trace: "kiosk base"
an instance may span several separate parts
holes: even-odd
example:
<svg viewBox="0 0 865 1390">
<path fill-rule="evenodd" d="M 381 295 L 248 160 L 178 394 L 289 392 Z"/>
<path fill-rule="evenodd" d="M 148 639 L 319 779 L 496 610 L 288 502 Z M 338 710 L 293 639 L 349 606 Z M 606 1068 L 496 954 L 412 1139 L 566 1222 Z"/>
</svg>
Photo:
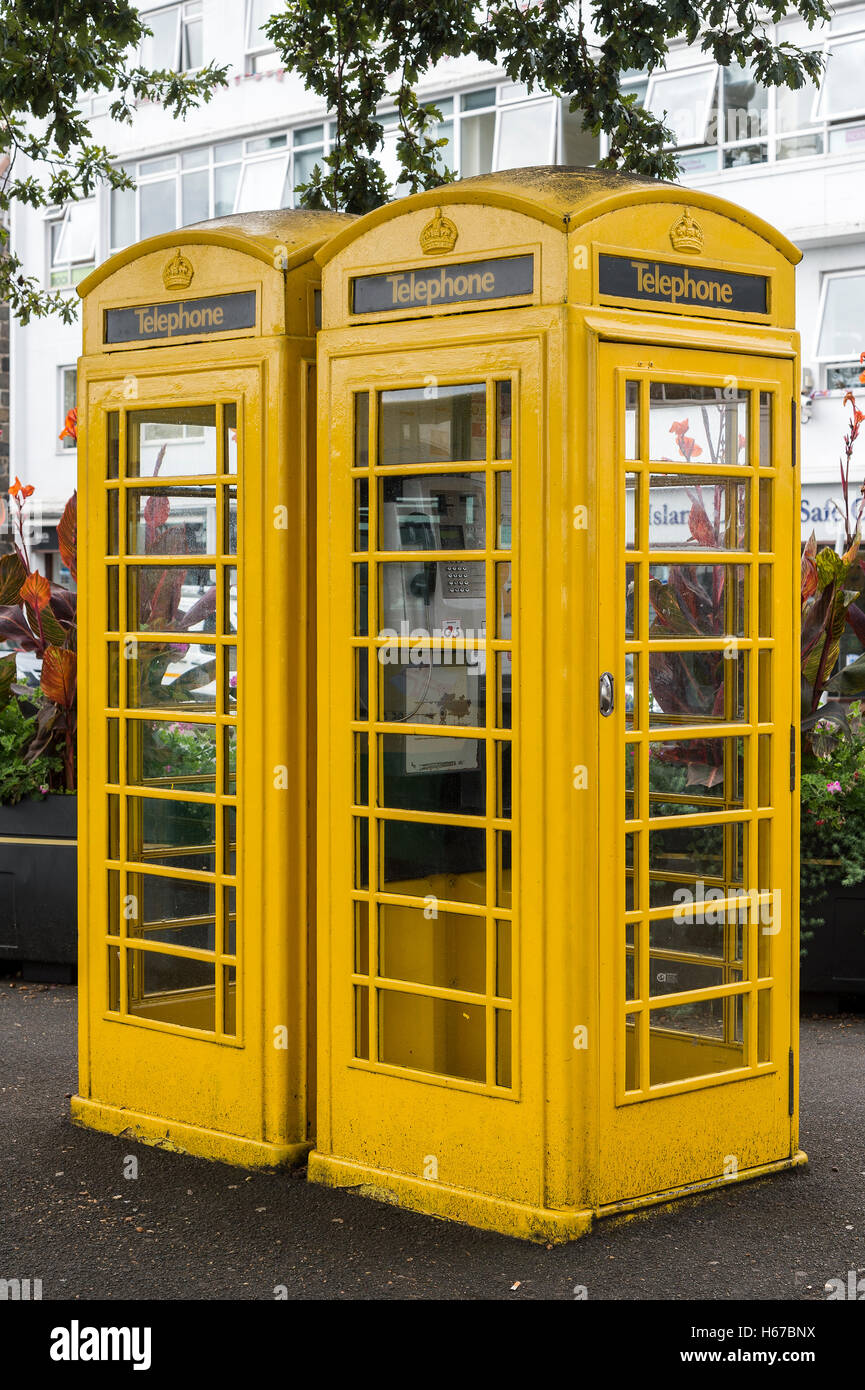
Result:
<svg viewBox="0 0 865 1390">
<path fill-rule="evenodd" d="M 556 1210 L 509 1202 L 460 1188 L 410 1177 L 328 1157 L 314 1151 L 309 1155 L 308 1180 L 331 1187 L 349 1187 L 359 1190 L 362 1195 L 442 1219 L 459 1221 L 474 1227 L 541 1243 L 564 1243 L 589 1233 L 593 1218 L 592 1210 Z"/>
<path fill-rule="evenodd" d="M 271 1168 L 301 1166 L 305 1161 L 311 1147 L 310 1143 L 280 1144 L 246 1138 L 95 1102 L 78 1096 L 72 1096 L 70 1107 L 72 1122 L 79 1126 L 118 1136 L 122 1135 L 148 1145 L 245 1168 Z"/>
<path fill-rule="evenodd" d="M 466 1190 L 367 1167 L 311 1152 L 308 1161 L 308 1180 L 322 1185 L 357 1189 L 362 1195 L 442 1219 L 456 1220 L 475 1227 L 539 1243 L 566 1243 L 589 1233 L 596 1218 L 633 1219 L 653 1206 L 679 1201 L 737 1183 L 804 1166 L 808 1161 L 805 1152 L 798 1150 L 788 1158 L 742 1170 L 734 1176 L 717 1176 L 659 1193 L 654 1193 L 601 1207 L 595 1213 L 590 1209 L 556 1210 L 507 1202 Z"/>
</svg>

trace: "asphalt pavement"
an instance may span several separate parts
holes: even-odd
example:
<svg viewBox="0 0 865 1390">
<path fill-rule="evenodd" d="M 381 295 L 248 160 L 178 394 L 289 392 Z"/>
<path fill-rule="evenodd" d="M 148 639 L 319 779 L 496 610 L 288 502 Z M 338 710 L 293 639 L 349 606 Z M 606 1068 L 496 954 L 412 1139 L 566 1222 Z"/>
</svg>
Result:
<svg viewBox="0 0 865 1390">
<path fill-rule="evenodd" d="M 68 1120 L 68 1104 L 76 1085 L 75 988 L 30 984 L 0 978 L 0 1278 L 41 1278 L 43 1300 L 272 1300 L 283 1292 L 291 1300 L 573 1299 L 580 1285 L 592 1300 L 825 1300 L 827 1280 L 865 1275 L 865 1017 L 804 1018 L 802 1025 L 801 1142 L 810 1159 L 808 1168 L 659 1209 L 623 1224 L 599 1223 L 589 1237 L 565 1246 L 537 1246 L 402 1211 L 353 1194 L 307 1185 L 302 1174 L 252 1173 L 77 1129 Z M 124 1179 L 124 1160 L 132 1152 L 138 1159 L 138 1179 Z"/>
</svg>

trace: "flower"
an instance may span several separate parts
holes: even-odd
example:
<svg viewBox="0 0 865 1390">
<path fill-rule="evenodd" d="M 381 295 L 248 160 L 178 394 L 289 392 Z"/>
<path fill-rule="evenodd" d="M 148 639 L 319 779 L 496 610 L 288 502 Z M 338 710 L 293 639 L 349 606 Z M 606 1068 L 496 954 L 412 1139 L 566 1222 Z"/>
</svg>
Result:
<svg viewBox="0 0 865 1390">
<path fill-rule="evenodd" d="M 61 440 L 67 437 L 71 438 L 77 442 L 78 433 L 77 422 L 77 407 L 72 407 L 67 413 L 63 430 L 61 432 L 58 437 Z"/>
<path fill-rule="evenodd" d="M 47 795 L 50 789 L 48 784 L 40 784 L 39 790 L 42 795 Z"/>
<path fill-rule="evenodd" d="M 836 781 L 827 783 L 827 791 L 834 793 L 843 791 L 840 781 Z"/>
<path fill-rule="evenodd" d="M 35 491 L 35 487 L 31 485 L 25 485 L 21 483 L 20 479 L 16 476 L 14 484 L 9 489 L 10 496 L 18 498 L 19 494 L 23 500 L 29 498 Z"/>
</svg>

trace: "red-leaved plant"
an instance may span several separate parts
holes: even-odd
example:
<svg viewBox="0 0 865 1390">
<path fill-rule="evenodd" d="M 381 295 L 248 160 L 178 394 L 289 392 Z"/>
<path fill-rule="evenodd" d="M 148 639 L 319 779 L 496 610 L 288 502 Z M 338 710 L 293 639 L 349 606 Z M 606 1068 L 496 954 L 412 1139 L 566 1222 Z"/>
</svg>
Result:
<svg viewBox="0 0 865 1390">
<path fill-rule="evenodd" d="M 25 536 L 26 503 L 35 490 L 16 479 L 9 492 L 14 507 L 13 551 L 0 557 L 0 641 L 11 643 L 14 652 L 0 659 L 0 709 L 14 697 L 32 703 L 37 709 L 35 733 L 25 759 L 28 763 L 44 753 L 58 753 L 62 760 L 64 790 L 76 790 L 75 749 L 77 713 L 76 595 L 62 586 L 53 584 L 32 565 Z M 77 494 L 72 494 L 57 528 L 59 551 L 73 578 L 77 578 Z M 42 664 L 38 686 L 18 685 L 15 652 L 34 654 Z"/>
</svg>

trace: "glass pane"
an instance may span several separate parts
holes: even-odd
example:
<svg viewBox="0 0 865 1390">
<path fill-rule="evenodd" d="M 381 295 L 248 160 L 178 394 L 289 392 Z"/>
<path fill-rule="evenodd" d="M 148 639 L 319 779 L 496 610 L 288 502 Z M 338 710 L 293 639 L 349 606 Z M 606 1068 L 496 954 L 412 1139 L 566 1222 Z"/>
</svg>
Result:
<svg viewBox="0 0 865 1390">
<path fill-rule="evenodd" d="M 127 722 L 127 774 L 130 784 L 178 790 L 185 789 L 200 792 L 214 792 L 216 772 L 216 729 L 212 725 L 164 720 L 136 720 Z"/>
<path fill-rule="evenodd" d="M 211 568 L 188 568 L 184 566 L 149 565 L 128 567 L 128 609 L 127 620 L 131 629 L 138 631 L 171 632 L 216 632 L 216 570 Z"/>
<path fill-rule="evenodd" d="M 428 918 L 424 909 L 394 905 L 382 905 L 379 909 L 379 974 L 383 977 L 467 992 L 484 993 L 486 973 L 486 918 L 441 911 L 436 917 Z"/>
<path fill-rule="evenodd" d="M 500 460 L 511 460 L 511 433 L 512 385 L 510 381 L 498 381 L 496 385 L 496 457 Z"/>
<path fill-rule="evenodd" d="M 226 487 L 223 492 L 223 524 L 222 547 L 223 553 L 227 555 L 236 555 L 238 548 L 238 528 L 237 487 Z"/>
<path fill-rule="evenodd" d="M 740 566 L 720 565 L 650 565 L 649 570 L 649 637 L 654 640 L 695 639 L 707 637 L 746 636 L 745 594 L 745 568 Z"/>
<path fill-rule="evenodd" d="M 149 183 L 141 183 L 138 190 L 141 240 L 174 229 L 177 225 L 176 190 L 176 177 Z"/>
<path fill-rule="evenodd" d="M 626 549 L 638 549 L 640 544 L 639 527 L 640 512 L 639 508 L 641 485 L 640 477 L 633 473 L 625 473 L 625 541 Z"/>
<path fill-rule="evenodd" d="M 748 463 L 747 437 L 749 392 L 736 390 L 733 386 L 715 387 L 687 384 L 652 382 L 650 386 L 649 452 L 651 459 L 662 461 L 710 463 L 725 467 Z"/>
<path fill-rule="evenodd" d="M 495 990 L 498 997 L 506 999 L 511 997 L 512 991 L 512 925 L 510 921 L 500 919 L 496 924 L 496 977 Z"/>
<path fill-rule="evenodd" d="M 170 705 L 179 711 L 185 708 L 203 712 L 215 709 L 217 662 L 212 650 L 197 643 L 181 643 L 175 644 L 139 641 L 130 646 L 127 659 L 128 699 L 132 708 L 162 707 Z"/>
<path fill-rule="evenodd" d="M 484 904 L 486 891 L 486 852 L 484 831 L 461 826 L 387 820 L 382 822 L 383 856 L 383 886 L 386 891 L 424 898 L 432 896 L 440 899 Z"/>
<path fill-rule="evenodd" d="M 712 999 L 652 1010 L 650 1033 L 650 1084 L 657 1085 L 709 1075 L 745 1065 L 744 1045 L 742 1041 L 742 1010 L 745 1005 L 741 997 L 734 996 L 731 1000 Z"/>
<path fill-rule="evenodd" d="M 112 250 L 118 250 L 132 244 L 136 239 L 136 193 L 134 189 L 113 189 L 110 195 L 110 242 Z"/>
<path fill-rule="evenodd" d="M 649 658 L 650 722 L 651 727 L 667 727 L 678 724 L 743 721 L 745 712 L 747 653 L 729 654 L 724 651 L 682 652 L 651 653 Z"/>
<path fill-rule="evenodd" d="M 768 90 L 757 82 L 748 68 L 733 62 L 721 69 L 724 95 L 724 138 L 729 142 L 754 139 L 768 135 Z"/>
<path fill-rule="evenodd" d="M 284 154 L 274 158 L 259 160 L 245 164 L 237 196 L 235 212 L 245 212 L 275 208 L 281 204 L 287 162 Z"/>
<path fill-rule="evenodd" d="M 237 406 L 236 402 L 225 403 L 223 410 L 223 417 L 225 434 L 224 445 L 224 463 L 225 473 L 236 474 L 238 470 L 238 439 Z"/>
<path fill-rule="evenodd" d="M 477 550 L 485 547 L 485 478 L 483 473 L 433 474 L 386 477 L 380 480 L 380 527 L 379 548 L 383 550 Z M 444 564 L 443 569 L 448 573 L 464 570 L 465 566 Z"/>
<path fill-rule="evenodd" d="M 129 1011 L 131 1015 L 205 1031 L 213 1031 L 215 1023 L 215 967 L 213 963 L 147 951 L 129 951 L 128 956 L 129 986 Z"/>
<path fill-rule="evenodd" d="M 209 215 L 209 172 L 205 169 L 197 172 L 185 173 L 182 178 L 182 210 L 181 225 L 187 225 L 207 219 Z"/>
<path fill-rule="evenodd" d="M 369 481 L 366 477 L 356 479 L 355 483 L 354 532 L 354 547 L 356 551 L 363 552 L 368 550 L 369 533 Z"/>
<path fill-rule="evenodd" d="M 495 723 L 497 728 L 508 729 L 512 728 L 511 719 L 511 705 L 512 653 L 505 651 L 496 655 L 495 660 L 497 677 L 496 682 L 496 713 Z"/>
<path fill-rule="evenodd" d="M 748 542 L 748 516 L 747 509 L 749 485 L 746 481 L 709 478 L 698 478 L 666 474 L 651 476 L 649 502 L 649 546 L 654 549 L 716 549 L 745 550 Z"/>
<path fill-rule="evenodd" d="M 460 147 L 459 174 L 462 179 L 491 172 L 496 118 L 494 110 L 481 114 L 463 117 L 460 123 Z M 471 96 L 487 94 L 470 94 L 462 99 L 464 109 Z M 491 100 L 494 104 L 494 93 Z"/>
<path fill-rule="evenodd" d="M 354 1057 L 369 1061 L 369 987 L 355 985 L 353 990 L 354 998 L 354 1016 L 355 1028 Z"/>
<path fill-rule="evenodd" d="M 401 624 L 408 623 L 407 633 L 417 629 L 425 634 L 458 638 L 479 638 L 485 633 L 485 568 L 483 563 L 456 560 L 435 562 L 410 561 L 402 562 L 384 562 L 380 565 L 381 597 L 379 634 L 384 636 L 387 631 L 402 632 Z"/>
<path fill-rule="evenodd" d="M 835 356 L 858 359 L 861 350 L 862 324 L 865 313 L 865 274 L 831 276 L 826 286 L 823 317 L 821 326 L 818 350 L 819 357 Z"/>
<path fill-rule="evenodd" d="M 207 804 L 177 800 L 127 797 L 128 849 L 129 858 L 169 868 L 211 872 L 215 871 L 215 806 Z"/>
<path fill-rule="evenodd" d="M 379 411 L 379 461 L 383 466 L 430 462 L 455 462 L 484 459 L 486 454 L 486 392 L 482 383 L 385 391 L 381 393 Z"/>
<path fill-rule="evenodd" d="M 497 473 L 496 478 L 497 512 L 496 523 L 496 543 L 497 548 L 506 550 L 511 548 L 512 542 L 512 513 L 511 490 L 511 475 L 509 471 Z"/>
<path fill-rule="evenodd" d="M 369 464 L 369 392 L 355 393 L 355 437 L 354 466 L 358 468 L 367 468 Z"/>
<path fill-rule="evenodd" d="M 201 406 L 178 406 L 130 412 L 128 419 L 128 477 L 176 476 L 216 473 L 217 463 L 216 409 L 213 405 Z"/>
<path fill-rule="evenodd" d="M 640 455 L 639 432 L 639 401 L 640 383 L 629 381 L 626 383 L 625 414 L 625 448 L 624 457 L 629 460 L 639 459 Z"/>
<path fill-rule="evenodd" d="M 637 575 L 637 567 L 633 565 L 626 565 L 626 594 L 625 633 L 626 639 L 632 640 L 640 634 L 639 582 Z"/>
<path fill-rule="evenodd" d="M 196 555 L 216 552 L 216 493 L 214 488 L 178 487 L 129 491 L 127 495 L 128 553 L 132 555 Z"/>
<path fill-rule="evenodd" d="M 712 738 L 710 739 L 655 742 L 649 744 L 649 814 L 654 817 L 724 810 L 741 807 L 743 803 L 744 769 L 744 740 Z"/>
<path fill-rule="evenodd" d="M 495 1081 L 498 1086 L 509 1088 L 512 1084 L 512 1015 L 510 1010 L 498 1008 L 495 1012 L 496 1063 Z"/>
<path fill-rule="evenodd" d="M 481 1082 L 486 1078 L 485 1010 L 483 1006 L 401 993 L 388 989 L 379 992 L 380 1060 L 385 1064 Z"/>
<path fill-rule="evenodd" d="M 832 45 L 817 103 L 817 116 L 819 120 L 833 119 L 846 114 L 862 112 L 863 107 L 862 84 L 862 74 L 865 63 L 865 37 Z"/>
<path fill-rule="evenodd" d="M 129 935 L 166 944 L 208 950 L 214 950 L 215 888 L 213 884 L 163 877 L 145 873 L 131 873 L 128 880 L 128 894 L 125 900 Z"/>
<path fill-rule="evenodd" d="M 485 809 L 485 743 L 481 740 L 435 736 L 391 734 L 382 736 L 380 805 L 388 808 L 473 815 L 483 814 Z"/>
<path fill-rule="evenodd" d="M 527 150 L 531 150 L 539 163 L 546 164 L 553 158 L 553 140 L 555 128 L 556 103 L 551 99 L 503 109 L 499 113 L 499 137 L 495 168 L 501 170 L 524 166 Z"/>
<path fill-rule="evenodd" d="M 709 107 L 716 93 L 716 70 L 714 66 L 697 72 L 662 74 L 651 79 L 645 104 L 648 110 L 665 124 L 674 134 L 673 144 L 677 146 L 702 145 L 717 134 L 708 128 Z"/>
<path fill-rule="evenodd" d="M 241 166 L 239 163 L 214 167 L 214 217 L 220 217 L 233 214 L 235 210 L 235 202 Z"/>
<path fill-rule="evenodd" d="M 731 825 L 690 826 L 669 828 L 652 832 L 649 837 L 650 907 L 679 905 L 681 916 L 686 916 L 684 909 L 706 899 L 707 888 L 719 888 L 724 894 L 742 887 L 743 826 L 735 822 Z"/>
<path fill-rule="evenodd" d="M 772 414 L 773 394 L 769 392 L 760 392 L 759 405 L 760 434 L 759 439 L 759 465 L 768 467 L 773 465 L 772 434 Z"/>
<path fill-rule="evenodd" d="M 456 726 L 483 726 L 485 722 L 485 682 L 477 664 L 468 665 L 462 658 L 472 653 L 454 652 L 436 652 L 432 661 L 427 657 L 421 662 L 412 661 L 413 654 L 400 653 L 399 657 L 380 665 L 380 717 L 383 721 L 416 724 L 429 724 L 437 727 Z M 423 741 L 413 743 L 413 758 L 421 763 L 426 758 L 435 756 Z M 452 665 L 434 659 L 450 655 L 455 659 Z M 471 757 L 467 750 L 463 757 Z"/>
</svg>

